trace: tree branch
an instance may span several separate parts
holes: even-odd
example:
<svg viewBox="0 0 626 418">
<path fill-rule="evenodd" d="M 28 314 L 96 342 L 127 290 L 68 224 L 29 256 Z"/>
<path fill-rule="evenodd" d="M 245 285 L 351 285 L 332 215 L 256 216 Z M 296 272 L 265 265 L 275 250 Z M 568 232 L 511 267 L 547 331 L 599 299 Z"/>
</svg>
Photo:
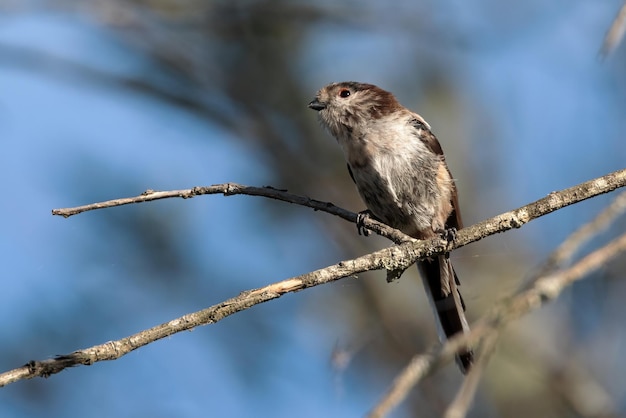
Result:
<svg viewBox="0 0 626 418">
<path fill-rule="evenodd" d="M 88 211 L 169 198 L 192 198 L 196 196 L 211 194 L 260 196 L 300 205 L 338 216 L 350 222 L 356 223 L 357 214 L 336 206 L 329 202 L 325 202 L 293 194 L 286 191 L 269 186 L 261 187 L 247 186 L 234 183 L 225 183 L 210 186 L 196 187 L 189 189 L 166 191 L 147 190 L 138 196 L 111 200 L 71 208 L 53 209 L 51 214 L 65 217 L 65 218 Z M 464 245 L 497 232 L 503 232 L 513 228 L 517 228 L 534 219 L 575 203 L 609 192 L 626 185 L 626 168 L 558 192 L 553 192 L 546 197 L 530 204 L 480 223 L 480 232 L 476 233 L 470 241 L 463 242 Z M 364 223 L 367 228 L 389 239 L 398 244 L 415 240 L 399 231 L 392 228 L 371 218 L 365 218 Z M 485 235 L 475 238 L 484 231 Z"/>
<path fill-rule="evenodd" d="M 391 388 L 367 417 L 374 418 L 384 417 L 403 400 L 411 389 L 438 366 L 450 361 L 461 347 L 482 345 L 477 361 L 478 368 L 471 371 L 455 400 L 448 410 L 446 416 L 455 417 L 463 417 L 466 413 L 475 390 L 478 377 L 471 377 L 474 372 L 477 376 L 483 371 L 501 331 L 507 324 L 529 312 L 558 297 L 563 290 L 574 282 L 585 277 L 591 272 L 598 269 L 620 253 L 626 251 L 626 233 L 603 247 L 591 253 L 566 270 L 546 275 L 535 279 L 529 288 L 521 288 L 512 296 L 503 300 L 472 327 L 471 331 L 465 334 L 456 336 L 448 340 L 438 349 L 431 353 L 416 355 L 394 381 Z M 605 216 L 606 211 L 599 216 Z M 590 224 L 596 224 L 596 219 Z"/>
<path fill-rule="evenodd" d="M 626 1 L 625 1 L 614 20 L 605 37 L 600 51 L 600 55 L 603 59 L 610 54 L 620 43 L 626 31 Z"/>
<path fill-rule="evenodd" d="M 88 211 L 170 198 L 180 198 L 187 199 L 202 195 L 219 194 L 226 196 L 240 195 L 259 196 L 295 204 L 332 214 L 353 223 L 357 222 L 357 214 L 337 206 L 329 202 L 321 201 L 290 193 L 283 189 L 278 189 L 271 186 L 259 187 L 242 185 L 235 183 L 225 183 L 208 186 L 202 186 L 179 190 L 161 191 L 147 190 L 138 196 L 126 198 L 115 199 L 71 208 L 53 209 L 51 214 L 66 218 Z M 382 223 L 367 217 L 364 221 L 366 227 L 376 233 L 389 239 L 398 244 L 404 242 L 416 240 L 407 235 Z"/>
<path fill-rule="evenodd" d="M 568 263 L 579 248 L 594 236 L 609 226 L 614 220 L 626 210 L 626 192 L 622 192 L 617 198 L 598 215 L 596 216 L 594 220 L 582 226 L 573 233 L 564 241 L 559 246 L 547 259 L 542 268 L 542 274 L 537 274 L 534 276 L 544 275 L 555 270 L 564 264 Z"/>
<path fill-rule="evenodd" d="M 340 262 L 334 265 L 257 289 L 246 291 L 235 297 L 208 308 L 173 320 L 116 341 L 112 341 L 51 359 L 40 361 L 32 361 L 22 367 L 0 374 L 0 387 L 19 380 L 37 377 L 46 377 L 72 366 L 87 365 L 100 361 L 117 359 L 138 348 L 176 333 L 204 325 L 213 324 L 228 316 L 256 305 L 280 297 L 285 294 L 352 276 L 365 271 L 383 269 L 390 271 L 405 269 L 420 259 L 447 252 L 496 233 L 519 227 L 532 220 L 561 208 L 626 185 L 626 170 L 621 170 L 559 192 L 554 192 L 544 198 L 515 210 L 500 215 L 459 231 L 454 242 L 449 243 L 445 240 L 437 238 L 425 241 L 412 240 L 352 260 Z M 197 195 L 222 193 L 226 196 L 236 194 L 259 195 L 298 204 L 337 215 L 354 222 L 357 215 L 330 204 L 291 194 L 272 188 L 260 188 L 229 184 L 167 192 L 149 191 L 137 197 L 110 201 L 75 208 L 54 210 L 53 214 L 68 216 L 90 210 L 171 197 L 189 198 Z M 480 331 L 503 322 L 495 320 L 501 317 L 493 314 L 478 324 L 470 334 L 451 339 L 437 352 L 422 359 L 424 375 L 432 369 L 434 365 L 449 360 L 460 347 L 478 340 Z M 553 280 L 536 282 L 536 289 L 543 283 L 541 292 L 534 296 L 529 295 L 521 301 L 512 300 L 510 319 L 515 318 L 548 299 L 556 297 L 562 288 L 553 283 Z M 376 228 L 378 223 L 370 219 L 366 221 L 366 226 Z M 584 274 L 585 269 L 579 267 L 579 274 Z M 590 265 L 597 266 L 598 260 Z M 570 269 L 580 265 L 582 261 Z"/>
<path fill-rule="evenodd" d="M 453 401 L 447 409 L 443 418 L 464 418 L 472 403 L 481 378 L 486 367 L 494 351 L 499 335 L 496 333 L 492 333 L 484 337 L 478 353 L 478 357 L 471 370 L 464 380 L 462 385 Z"/>
</svg>

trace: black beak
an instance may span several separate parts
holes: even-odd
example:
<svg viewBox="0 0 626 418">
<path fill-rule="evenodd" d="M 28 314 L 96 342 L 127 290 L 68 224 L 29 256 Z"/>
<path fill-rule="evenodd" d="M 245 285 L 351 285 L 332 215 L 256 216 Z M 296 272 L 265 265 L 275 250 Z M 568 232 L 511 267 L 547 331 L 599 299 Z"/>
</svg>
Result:
<svg viewBox="0 0 626 418">
<path fill-rule="evenodd" d="M 326 108 L 326 104 L 323 103 L 318 100 L 318 98 L 316 98 L 308 104 L 308 107 L 314 110 L 318 111 L 322 110 Z"/>
</svg>

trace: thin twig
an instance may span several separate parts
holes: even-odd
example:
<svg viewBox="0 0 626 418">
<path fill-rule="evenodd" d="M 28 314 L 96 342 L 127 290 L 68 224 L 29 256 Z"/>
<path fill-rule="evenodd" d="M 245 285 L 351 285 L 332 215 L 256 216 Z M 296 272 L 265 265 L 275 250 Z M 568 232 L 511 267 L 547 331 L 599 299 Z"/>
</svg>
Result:
<svg viewBox="0 0 626 418">
<path fill-rule="evenodd" d="M 355 224 L 357 220 L 357 214 L 330 203 L 290 193 L 285 190 L 279 189 L 269 186 L 262 187 L 248 186 L 235 183 L 225 183 L 208 186 L 201 186 L 188 189 L 165 191 L 148 190 L 137 196 L 104 201 L 71 208 L 53 209 L 51 214 L 67 218 L 74 215 L 89 211 L 170 198 L 180 198 L 187 199 L 202 195 L 221 194 L 225 196 L 241 195 L 260 196 L 308 207 L 318 211 L 322 211 L 342 218 Z M 366 216 L 363 221 L 368 229 L 397 243 L 414 241 L 414 239 L 397 230 Z"/>
<path fill-rule="evenodd" d="M 247 186 L 234 183 L 225 183 L 216 185 L 186 189 L 160 192 L 149 190 L 138 196 L 111 200 L 71 208 L 53 209 L 51 214 L 65 217 L 65 218 L 88 211 L 168 198 L 190 198 L 204 194 L 243 195 L 260 196 L 296 204 L 338 216 L 350 222 L 357 222 L 356 214 L 329 203 L 297 195 L 272 187 L 259 187 Z M 530 204 L 478 224 L 480 230 L 486 233 L 481 238 L 496 232 L 502 232 L 514 228 L 518 228 L 531 220 L 575 203 L 609 192 L 626 185 L 626 168 L 606 175 L 557 192 L 551 193 L 546 197 Z M 365 226 L 372 231 L 389 239 L 396 243 L 406 242 L 415 240 L 400 232 L 368 217 L 364 221 Z M 472 241 L 466 241 L 462 244 L 466 244 Z"/>
<path fill-rule="evenodd" d="M 148 190 L 137 196 L 110 200 L 71 208 L 53 209 L 51 214 L 65 217 L 65 218 L 88 211 L 169 198 L 192 198 L 196 196 L 211 194 L 222 194 L 226 196 L 241 195 L 261 196 L 305 206 L 339 216 L 351 222 L 356 222 L 356 214 L 338 207 L 331 203 L 289 193 L 285 190 L 269 186 L 261 187 L 247 186 L 235 183 L 224 183 L 215 185 L 168 191 L 160 191 Z M 617 171 L 559 192 L 555 192 L 544 199 L 562 199 L 565 206 L 596 195 L 581 196 L 581 199 L 573 200 L 571 194 L 579 189 L 592 190 L 599 190 L 601 194 L 623 186 L 626 175 L 626 169 Z M 555 210 L 563 206 L 555 206 Z"/>
</svg>

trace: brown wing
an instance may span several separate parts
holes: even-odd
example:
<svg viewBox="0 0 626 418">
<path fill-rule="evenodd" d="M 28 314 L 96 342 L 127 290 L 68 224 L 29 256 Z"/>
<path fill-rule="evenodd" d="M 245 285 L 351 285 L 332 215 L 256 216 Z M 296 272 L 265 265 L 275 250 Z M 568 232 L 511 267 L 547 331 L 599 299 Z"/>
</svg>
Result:
<svg viewBox="0 0 626 418">
<path fill-rule="evenodd" d="M 454 228 L 457 230 L 463 229 L 463 226 L 458 199 L 458 195 L 456 187 L 456 184 L 453 185 L 452 201 L 452 205 L 453 209 L 448 218 L 446 222 L 446 227 L 450 228 Z"/>
<path fill-rule="evenodd" d="M 420 131 L 420 137 L 428 149 L 441 157 L 445 165 L 445 157 L 440 143 L 424 121 L 417 117 L 410 120 L 409 123 L 416 129 Z M 453 184 L 452 203 L 453 210 L 446 221 L 446 228 L 454 228 L 458 230 L 462 229 L 463 226 L 460 211 L 457 189 L 455 184 Z M 446 168 L 450 174 L 450 178 L 454 178 L 453 177 L 446 163 Z"/>
</svg>

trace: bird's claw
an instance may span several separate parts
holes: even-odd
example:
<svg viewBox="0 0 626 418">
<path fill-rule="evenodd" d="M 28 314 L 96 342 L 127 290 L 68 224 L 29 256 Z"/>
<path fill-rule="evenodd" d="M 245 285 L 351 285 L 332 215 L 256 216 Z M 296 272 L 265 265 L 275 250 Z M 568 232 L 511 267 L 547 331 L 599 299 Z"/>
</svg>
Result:
<svg viewBox="0 0 626 418">
<path fill-rule="evenodd" d="M 458 232 L 456 228 L 454 227 L 450 227 L 452 228 L 447 228 L 442 231 L 441 234 L 442 239 L 446 240 L 448 243 L 452 243 L 456 240 L 457 232 Z"/>
<path fill-rule="evenodd" d="M 454 227 L 450 227 L 452 228 L 447 228 L 443 230 L 440 232 L 441 238 L 445 240 L 447 243 L 446 247 L 449 248 L 449 247 L 456 239 L 458 230 Z M 446 258 L 449 258 L 449 252 L 446 252 L 445 255 Z"/>
<path fill-rule="evenodd" d="M 366 220 L 370 218 L 371 214 L 372 214 L 370 210 L 366 210 L 359 212 L 357 215 L 356 225 L 358 234 L 361 235 L 366 236 L 366 237 L 370 235 L 370 230 L 366 228 L 364 224 Z"/>
</svg>

